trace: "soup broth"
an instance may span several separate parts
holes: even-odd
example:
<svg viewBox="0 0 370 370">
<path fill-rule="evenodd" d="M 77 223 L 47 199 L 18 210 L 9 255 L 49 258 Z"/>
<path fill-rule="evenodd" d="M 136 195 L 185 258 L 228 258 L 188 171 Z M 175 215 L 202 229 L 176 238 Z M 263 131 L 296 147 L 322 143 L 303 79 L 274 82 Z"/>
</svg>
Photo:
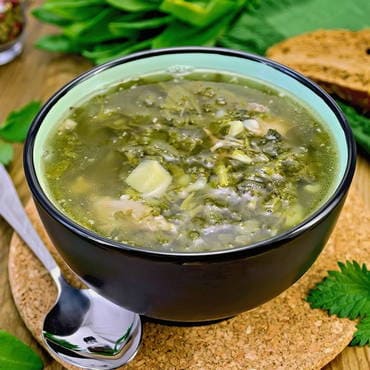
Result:
<svg viewBox="0 0 370 370">
<path fill-rule="evenodd" d="M 218 250 L 239 247 L 270 238 L 297 225 L 319 207 L 327 195 L 337 169 L 336 165 L 337 157 L 335 144 L 327 130 L 305 107 L 283 92 L 236 75 L 206 71 L 199 71 L 180 76 L 163 73 L 123 82 L 90 98 L 79 106 L 71 107 L 67 117 L 60 123 L 48 138 L 43 152 L 42 165 L 49 192 L 58 208 L 77 223 L 105 237 L 134 246 L 163 251 L 196 252 Z"/>
</svg>

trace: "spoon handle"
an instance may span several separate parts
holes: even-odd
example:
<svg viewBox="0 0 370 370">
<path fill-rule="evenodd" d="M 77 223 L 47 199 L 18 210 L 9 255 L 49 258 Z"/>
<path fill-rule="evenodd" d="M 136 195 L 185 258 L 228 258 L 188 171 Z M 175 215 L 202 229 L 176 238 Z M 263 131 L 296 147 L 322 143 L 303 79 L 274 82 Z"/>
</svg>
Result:
<svg viewBox="0 0 370 370">
<path fill-rule="evenodd" d="M 0 214 L 18 234 L 31 249 L 51 274 L 55 281 L 57 280 L 60 274 L 59 268 L 32 225 L 27 215 L 19 198 L 13 183 L 4 166 L 0 164 Z"/>
</svg>

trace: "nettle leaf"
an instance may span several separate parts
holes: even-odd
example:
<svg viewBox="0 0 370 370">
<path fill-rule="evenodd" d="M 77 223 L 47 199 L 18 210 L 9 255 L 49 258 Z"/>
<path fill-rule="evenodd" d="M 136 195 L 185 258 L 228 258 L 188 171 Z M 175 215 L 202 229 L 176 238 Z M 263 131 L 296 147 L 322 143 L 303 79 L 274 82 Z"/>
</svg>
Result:
<svg viewBox="0 0 370 370">
<path fill-rule="evenodd" d="M 63 34 L 71 40 L 73 40 L 77 43 L 86 44 L 95 44 L 106 41 L 113 40 L 118 38 L 118 36 L 110 31 L 109 26 L 110 22 L 120 18 L 120 12 L 113 8 L 108 8 L 103 10 L 98 14 L 90 19 L 82 22 L 76 22 L 63 28 Z"/>
<path fill-rule="evenodd" d="M 157 28 L 165 25 L 169 23 L 173 20 L 173 16 L 166 16 L 160 17 L 150 19 L 146 19 L 137 21 L 125 22 L 126 21 L 120 22 L 121 21 L 113 22 L 109 23 L 109 28 L 114 34 L 121 35 L 123 31 L 124 37 L 126 32 L 133 30 L 137 30 L 140 31 L 144 30 Z"/>
<path fill-rule="evenodd" d="M 353 133 L 355 137 L 356 141 L 361 147 L 364 150 L 370 155 L 370 118 L 362 115 L 356 111 L 356 109 L 338 100 L 337 99 L 337 103 L 340 107 L 344 113 L 351 127 Z"/>
<path fill-rule="evenodd" d="M 329 311 L 330 314 L 334 314 L 340 317 L 346 317 L 353 319 L 370 315 L 370 273 L 365 264 L 361 266 L 356 262 L 350 262 L 348 261 L 344 264 L 339 262 L 340 271 L 329 271 L 328 276 L 313 289 L 308 295 L 307 300 L 310 304 L 312 308 L 321 308 Z"/>
<path fill-rule="evenodd" d="M 59 26 L 64 26 L 70 23 L 70 21 L 53 13 L 42 7 L 37 7 L 39 8 L 34 8 L 31 12 L 33 16 L 34 16 L 39 20 L 43 22 L 53 24 Z"/>
<path fill-rule="evenodd" d="M 156 0 L 106 0 L 109 4 L 117 8 L 130 12 L 145 11 L 154 10 L 158 8 L 161 2 L 162 1 Z"/>
<path fill-rule="evenodd" d="M 170 23 L 166 29 L 155 38 L 152 44 L 152 48 L 162 48 L 174 46 L 198 45 L 213 46 L 216 42 L 218 36 L 223 33 L 229 23 L 235 15 L 235 13 L 230 13 L 221 20 L 215 22 L 209 26 L 200 28 L 196 27 L 189 27 L 189 25 L 185 23 L 177 21 Z"/>
<path fill-rule="evenodd" d="M 40 49 L 53 52 L 76 53 L 80 50 L 81 46 L 73 40 L 62 34 L 53 34 L 47 35 L 41 37 L 36 41 L 35 46 Z"/>
<path fill-rule="evenodd" d="M 0 163 L 4 165 L 8 165 L 11 161 L 13 157 L 14 153 L 13 147 L 12 144 L 8 143 L 5 142 L 0 139 Z"/>
<path fill-rule="evenodd" d="M 260 54 L 264 54 L 267 49 L 274 44 L 287 38 L 318 29 L 332 29 L 343 28 L 353 30 L 359 30 L 370 26 L 370 2 L 367 0 L 341 0 L 339 4 L 337 0 L 262 0 L 259 7 L 252 7 L 243 14 L 234 24 L 223 37 L 220 38 L 219 43 L 224 46 L 234 45 L 240 49 Z"/>
<path fill-rule="evenodd" d="M 21 142 L 25 139 L 30 125 L 33 119 L 40 109 L 41 107 L 41 102 L 37 101 L 32 101 L 20 109 L 16 111 L 11 112 L 6 119 L 2 126 L 0 126 L 0 138 L 10 142 Z"/>
<path fill-rule="evenodd" d="M 104 0 L 66 0 L 64 1 L 47 1 L 41 6 L 44 10 L 66 20 L 71 21 L 81 21 L 85 20 L 90 19 L 98 14 L 105 8 L 106 4 Z"/>
<path fill-rule="evenodd" d="M 370 344 L 370 317 L 365 317 L 367 318 L 362 319 L 356 327 L 357 327 L 357 331 L 355 332 L 354 337 L 350 344 L 350 345 L 355 346 L 355 345 L 362 346 L 369 344 Z"/>
<path fill-rule="evenodd" d="M 81 53 L 83 56 L 93 61 L 94 61 L 100 58 L 107 58 L 108 60 L 118 53 L 122 51 L 122 49 L 123 49 L 130 46 L 134 44 L 134 41 L 129 41 L 125 42 L 121 41 L 123 42 L 109 43 L 98 45 L 97 45 L 89 49 L 87 48 L 82 50 Z"/>
<path fill-rule="evenodd" d="M 198 27 L 204 27 L 223 17 L 227 16 L 229 14 L 241 9 L 245 4 L 245 0 L 212 0 L 205 2 L 192 2 L 185 0 L 163 0 L 160 7 L 161 10 L 170 14 L 184 22 L 189 23 Z"/>
<path fill-rule="evenodd" d="M 120 49 L 115 49 L 110 52 L 107 51 L 107 53 L 103 55 L 97 56 L 90 58 L 95 64 L 101 64 L 106 62 L 114 58 L 116 58 L 133 53 L 137 51 L 149 48 L 152 42 L 152 39 L 149 39 L 138 42 L 132 42 L 122 43 L 122 45 Z"/>
<path fill-rule="evenodd" d="M 33 350 L 18 339 L 10 334 L 4 331 L 0 330 L 0 370 L 39 370 L 43 368 L 43 364 L 41 359 Z"/>
</svg>

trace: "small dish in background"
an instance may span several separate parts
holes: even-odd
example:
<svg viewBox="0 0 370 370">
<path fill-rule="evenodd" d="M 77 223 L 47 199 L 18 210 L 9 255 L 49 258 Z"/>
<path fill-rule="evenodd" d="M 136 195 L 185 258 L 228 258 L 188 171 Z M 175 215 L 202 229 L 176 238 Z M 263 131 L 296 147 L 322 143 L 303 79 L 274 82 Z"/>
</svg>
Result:
<svg viewBox="0 0 370 370">
<path fill-rule="evenodd" d="M 26 21 L 23 2 L 16 0 L 0 0 L 0 65 L 4 65 L 10 62 L 20 55 L 23 49 L 23 38 Z"/>
</svg>

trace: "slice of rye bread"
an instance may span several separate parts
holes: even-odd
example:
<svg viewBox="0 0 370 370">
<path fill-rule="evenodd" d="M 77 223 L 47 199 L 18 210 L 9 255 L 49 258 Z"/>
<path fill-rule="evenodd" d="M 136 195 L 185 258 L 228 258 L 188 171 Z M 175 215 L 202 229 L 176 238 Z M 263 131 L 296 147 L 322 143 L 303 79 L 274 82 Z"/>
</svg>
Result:
<svg viewBox="0 0 370 370">
<path fill-rule="evenodd" d="M 288 66 L 300 72 L 315 81 L 330 93 L 338 96 L 352 105 L 359 107 L 365 113 L 370 111 L 370 28 L 359 31 L 339 30 L 319 30 L 290 38 L 273 46 L 267 50 L 267 56 L 272 59 Z"/>
</svg>

